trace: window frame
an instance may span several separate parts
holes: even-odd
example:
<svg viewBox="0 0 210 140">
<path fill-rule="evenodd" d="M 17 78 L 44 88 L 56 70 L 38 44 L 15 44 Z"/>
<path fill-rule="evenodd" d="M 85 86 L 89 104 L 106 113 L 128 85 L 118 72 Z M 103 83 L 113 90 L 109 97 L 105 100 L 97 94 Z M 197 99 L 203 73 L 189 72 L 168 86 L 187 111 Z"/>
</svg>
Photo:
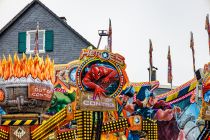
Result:
<svg viewBox="0 0 210 140">
<path fill-rule="evenodd" d="M 29 34 L 34 32 L 35 34 L 37 30 L 29 30 L 31 31 L 26 31 L 26 54 L 34 54 L 34 50 L 30 50 L 31 46 L 31 34 Z M 39 48 L 39 53 L 45 53 L 46 52 L 45 49 L 45 31 L 47 30 L 39 30 L 39 34 L 41 32 L 43 32 L 43 44 L 42 42 L 43 46 L 43 48 L 41 51 Z M 34 39 L 35 41 L 35 38 Z"/>
</svg>

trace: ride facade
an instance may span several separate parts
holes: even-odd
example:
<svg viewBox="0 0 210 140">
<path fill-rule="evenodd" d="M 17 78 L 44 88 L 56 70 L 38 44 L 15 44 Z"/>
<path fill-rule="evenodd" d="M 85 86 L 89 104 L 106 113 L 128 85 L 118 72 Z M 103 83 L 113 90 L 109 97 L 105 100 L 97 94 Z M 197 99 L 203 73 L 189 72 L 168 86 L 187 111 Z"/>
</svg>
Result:
<svg viewBox="0 0 210 140">
<path fill-rule="evenodd" d="M 159 86 L 159 81 L 141 82 L 131 82 L 127 76 L 125 58 L 121 55 L 117 53 L 112 53 L 110 48 L 102 50 L 90 47 L 82 50 L 78 59 L 67 64 L 62 64 L 54 65 L 54 63 L 48 56 L 45 60 L 37 54 L 27 58 L 24 53 L 21 59 L 15 54 L 13 60 L 11 56 L 4 58 L 0 61 L 0 105 L 6 113 L 0 116 L 0 139 L 7 140 L 45 140 L 64 139 L 68 140 L 72 139 L 81 140 L 120 140 L 135 140 L 139 139 L 143 140 L 160 140 L 209 139 L 210 103 L 210 63 L 205 65 L 203 75 L 201 78 L 196 77 L 182 85 L 165 93 L 157 94 L 157 90 Z M 198 96 L 198 85 L 201 85 L 202 95 Z"/>
</svg>

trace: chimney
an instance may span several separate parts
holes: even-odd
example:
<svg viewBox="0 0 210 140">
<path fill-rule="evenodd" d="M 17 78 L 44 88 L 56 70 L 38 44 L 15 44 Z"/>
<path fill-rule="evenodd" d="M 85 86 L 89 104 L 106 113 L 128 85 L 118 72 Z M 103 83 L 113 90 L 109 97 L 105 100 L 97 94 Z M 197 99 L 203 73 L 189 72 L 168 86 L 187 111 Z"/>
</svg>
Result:
<svg viewBox="0 0 210 140">
<path fill-rule="evenodd" d="M 156 71 L 159 69 L 153 66 L 151 71 L 150 71 L 150 68 L 148 68 L 148 71 L 149 71 L 149 81 L 150 81 L 150 77 L 151 77 L 151 81 L 156 81 Z M 150 73 L 151 72 L 151 73 Z"/>
<path fill-rule="evenodd" d="M 152 72 L 151 77 L 151 81 L 156 81 L 156 69 L 153 69 Z"/>
<path fill-rule="evenodd" d="M 59 18 L 65 22 L 67 22 L 67 19 L 65 17 L 61 17 Z"/>
</svg>

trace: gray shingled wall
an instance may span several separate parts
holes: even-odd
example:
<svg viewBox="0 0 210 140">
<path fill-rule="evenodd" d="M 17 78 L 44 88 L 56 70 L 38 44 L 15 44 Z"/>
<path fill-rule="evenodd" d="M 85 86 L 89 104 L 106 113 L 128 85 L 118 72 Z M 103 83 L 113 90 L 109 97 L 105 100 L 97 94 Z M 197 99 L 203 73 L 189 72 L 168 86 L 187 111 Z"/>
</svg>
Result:
<svg viewBox="0 0 210 140">
<path fill-rule="evenodd" d="M 38 20 L 40 29 L 51 30 L 53 30 L 54 34 L 54 48 L 53 52 L 48 52 L 44 54 L 39 54 L 45 56 L 47 54 L 52 58 L 54 59 L 56 64 L 64 64 L 69 62 L 78 58 L 81 50 L 82 49 L 88 46 L 87 42 L 86 42 L 79 37 L 70 30 L 64 25 L 56 18 L 53 16 L 45 9 L 38 4 L 37 3 L 29 9 L 12 25 L 0 36 L 0 56 L 1 58 L 4 53 L 6 57 L 9 54 L 13 55 L 16 52 L 18 52 L 18 32 L 24 32 L 28 30 L 35 30 L 36 28 L 37 22 Z"/>
</svg>

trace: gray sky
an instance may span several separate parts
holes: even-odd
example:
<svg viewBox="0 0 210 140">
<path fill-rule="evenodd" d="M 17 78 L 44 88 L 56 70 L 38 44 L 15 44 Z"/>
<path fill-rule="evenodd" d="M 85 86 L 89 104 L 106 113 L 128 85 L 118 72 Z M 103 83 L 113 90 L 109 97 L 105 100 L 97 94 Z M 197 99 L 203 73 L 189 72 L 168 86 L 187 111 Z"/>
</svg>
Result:
<svg viewBox="0 0 210 140">
<path fill-rule="evenodd" d="M 55 13 L 59 16 L 65 16 L 69 25 L 73 28 L 89 41 L 96 46 L 99 40 L 98 31 L 100 29 L 108 29 L 108 21 L 110 17 L 112 21 L 113 37 L 113 52 L 122 54 L 126 59 L 128 77 L 130 81 L 140 82 L 143 81 L 148 81 L 148 73 L 147 69 L 149 65 L 149 56 L 148 52 L 149 48 L 149 38 L 151 38 L 153 43 L 153 63 L 155 67 L 158 67 L 157 78 L 161 84 L 167 84 L 167 53 L 168 45 L 171 46 L 173 78 L 174 85 L 179 85 L 193 78 L 194 74 L 192 64 L 192 53 L 189 46 L 190 38 L 190 30 L 194 33 L 196 66 L 196 69 L 200 68 L 210 60 L 208 52 L 208 37 L 205 28 L 205 18 L 207 13 L 210 13 L 210 0 L 130 0 L 53 0 L 39 0 L 43 3 Z M 28 4 L 32 0 L 0 0 L 0 28 L 7 24 L 14 16 Z M 100 47 L 102 50 L 106 43 L 106 39 L 104 38 Z"/>
</svg>

